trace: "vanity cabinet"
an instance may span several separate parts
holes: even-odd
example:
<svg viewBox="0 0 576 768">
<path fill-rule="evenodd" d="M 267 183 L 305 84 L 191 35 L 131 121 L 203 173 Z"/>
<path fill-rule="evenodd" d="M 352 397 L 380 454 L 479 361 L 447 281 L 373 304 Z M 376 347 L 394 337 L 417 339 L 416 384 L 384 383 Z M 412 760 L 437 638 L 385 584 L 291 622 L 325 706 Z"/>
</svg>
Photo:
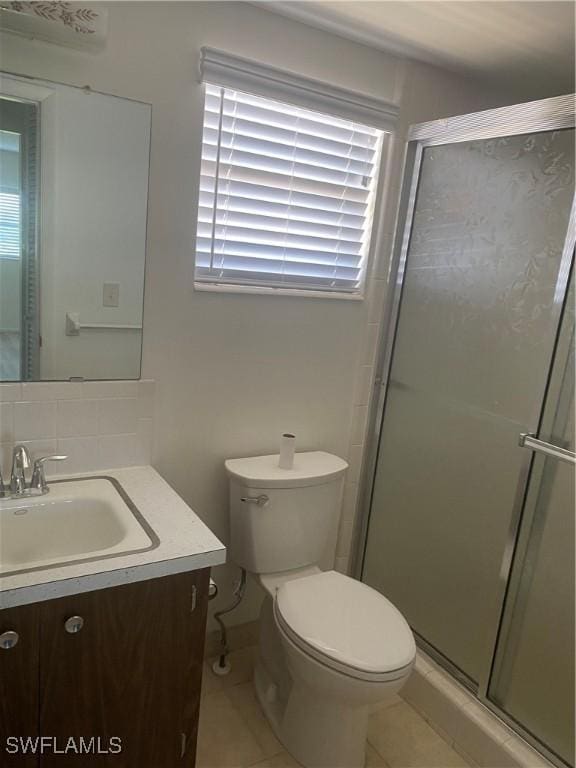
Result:
<svg viewBox="0 0 576 768">
<path fill-rule="evenodd" d="M 39 613 L 36 604 L 0 611 L 0 635 L 9 632 L 17 632 L 18 642 L 10 648 L 0 648 L 0 766 L 9 766 L 16 765 L 20 768 L 37 768 L 38 763 L 35 756 L 20 756 L 17 762 L 11 762 L 11 758 L 4 751 L 7 737 L 21 735 L 36 735 L 38 730 L 39 696 L 38 678 L 39 674 Z M 5 643 L 9 645 L 10 639 L 5 637 Z"/>
<path fill-rule="evenodd" d="M 2 747 L 1 766 L 48 768 L 67 765 L 127 768 L 172 768 L 194 766 L 210 570 L 206 569 L 62 598 L 0 612 L 0 633 L 14 628 L 20 636 L 18 644 L 7 650 L 0 649 L 0 734 Z M 100 748 L 100 754 L 56 754 L 49 748 L 40 756 L 5 755 L 6 736 L 38 735 L 54 738 L 61 749 L 70 737 L 84 737 L 86 744 L 94 736 L 94 749 Z"/>
</svg>

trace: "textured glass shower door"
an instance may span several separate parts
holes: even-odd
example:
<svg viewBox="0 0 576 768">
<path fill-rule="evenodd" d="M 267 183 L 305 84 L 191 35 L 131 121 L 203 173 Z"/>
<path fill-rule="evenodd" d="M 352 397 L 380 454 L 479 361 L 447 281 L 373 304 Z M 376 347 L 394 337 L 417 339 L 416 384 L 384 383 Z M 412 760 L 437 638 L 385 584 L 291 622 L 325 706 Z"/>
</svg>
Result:
<svg viewBox="0 0 576 768">
<path fill-rule="evenodd" d="M 574 191 L 574 129 L 420 145 L 411 222 L 404 249 L 405 259 L 400 300 L 386 388 L 364 558 L 362 579 L 394 601 L 419 636 L 473 686 L 485 678 L 492 656 L 503 596 L 502 572 L 522 484 L 526 479 L 526 451 L 518 447 L 519 434 L 534 430 L 541 409 L 565 290 L 565 243 Z"/>
<path fill-rule="evenodd" d="M 500 708 L 568 764 L 574 765 L 574 708 L 575 576 L 574 547 L 575 528 L 574 401 L 574 281 L 564 313 L 542 421 L 538 436 L 545 446 L 536 446 L 509 586 L 488 697 Z M 546 443 L 562 449 L 557 456 L 543 453 L 541 449 L 548 450 Z"/>
</svg>

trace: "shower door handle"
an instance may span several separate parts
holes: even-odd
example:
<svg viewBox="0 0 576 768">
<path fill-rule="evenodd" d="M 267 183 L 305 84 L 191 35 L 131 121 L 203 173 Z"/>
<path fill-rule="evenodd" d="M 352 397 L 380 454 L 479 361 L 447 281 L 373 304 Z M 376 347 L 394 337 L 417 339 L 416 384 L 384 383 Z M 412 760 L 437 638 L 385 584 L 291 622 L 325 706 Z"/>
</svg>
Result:
<svg viewBox="0 0 576 768">
<path fill-rule="evenodd" d="M 576 454 L 568 450 L 547 442 L 538 439 L 533 435 L 529 433 L 522 433 L 519 438 L 519 445 L 529 449 L 555 458 L 561 461 L 576 465 Z"/>
</svg>

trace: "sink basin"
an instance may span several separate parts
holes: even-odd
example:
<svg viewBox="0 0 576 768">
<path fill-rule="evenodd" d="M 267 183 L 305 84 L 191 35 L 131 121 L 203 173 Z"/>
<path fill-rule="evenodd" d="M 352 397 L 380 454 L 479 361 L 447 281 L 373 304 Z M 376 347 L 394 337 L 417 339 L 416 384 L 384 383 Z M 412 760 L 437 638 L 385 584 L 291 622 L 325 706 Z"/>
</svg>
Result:
<svg viewBox="0 0 576 768">
<path fill-rule="evenodd" d="M 50 482 L 50 493 L 43 496 L 31 496 L 20 499 L 0 499 L 0 577 L 29 571 L 74 564 L 149 550 L 158 546 L 158 538 L 116 480 L 107 476 Z"/>
</svg>

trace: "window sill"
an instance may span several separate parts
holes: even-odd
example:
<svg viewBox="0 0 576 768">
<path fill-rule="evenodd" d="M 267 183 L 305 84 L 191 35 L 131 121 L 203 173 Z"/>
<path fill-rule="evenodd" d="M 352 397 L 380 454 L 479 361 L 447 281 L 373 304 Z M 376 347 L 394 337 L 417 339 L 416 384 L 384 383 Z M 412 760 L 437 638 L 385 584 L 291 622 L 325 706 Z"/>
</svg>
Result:
<svg viewBox="0 0 576 768">
<path fill-rule="evenodd" d="M 239 294 L 278 296 L 285 296 L 309 298 L 321 299 L 355 301 L 363 301 L 365 297 L 363 292 L 354 294 L 345 292 L 338 292 L 320 291 L 291 288 L 280 288 L 252 286 L 221 284 L 194 281 L 194 291 Z"/>
</svg>

